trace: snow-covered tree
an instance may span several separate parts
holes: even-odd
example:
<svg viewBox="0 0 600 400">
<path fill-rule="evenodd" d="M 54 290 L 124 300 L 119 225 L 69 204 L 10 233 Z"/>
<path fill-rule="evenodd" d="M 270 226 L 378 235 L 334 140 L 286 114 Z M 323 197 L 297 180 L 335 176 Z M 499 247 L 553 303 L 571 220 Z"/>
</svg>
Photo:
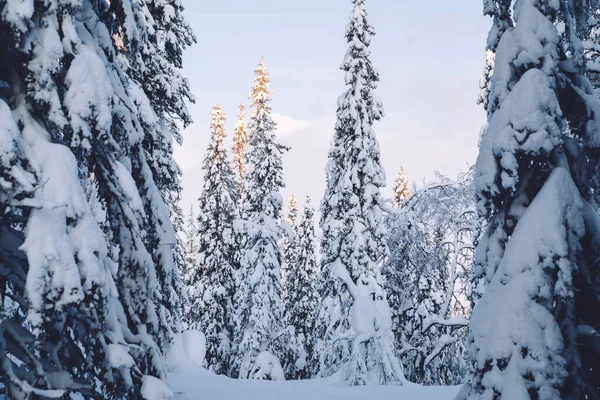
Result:
<svg viewBox="0 0 600 400">
<path fill-rule="evenodd" d="M 589 40 L 585 42 L 584 41 L 587 72 L 589 79 L 596 90 L 598 90 L 600 86 L 600 9 L 598 7 L 592 14 L 590 21 L 589 32 Z"/>
<path fill-rule="evenodd" d="M 479 85 L 480 89 L 480 93 L 477 99 L 477 104 L 482 104 L 484 108 L 489 114 L 492 110 L 489 106 L 489 98 L 491 77 L 494 71 L 494 61 L 496 52 L 500 38 L 505 31 L 513 26 L 510 9 L 511 5 L 511 1 L 497 0 L 483 0 L 484 10 L 484 14 L 489 15 L 493 18 L 493 26 L 489 33 L 486 43 L 485 66 Z"/>
<path fill-rule="evenodd" d="M 107 33 L 93 13 L 99 12 L 101 21 L 106 19 L 106 10 L 96 10 L 100 5 L 84 7 L 76 19 L 91 36 L 82 35 L 64 80 L 72 88 L 65 93 L 65 103 L 70 104 L 67 115 L 74 129 L 65 131 L 65 139 L 77 156 L 83 171 L 97 181 L 99 202 L 106 210 L 106 226 L 110 227 L 110 236 L 118 265 L 117 288 L 131 333 L 138 337 L 132 350 L 144 370 L 162 375 L 165 369 L 159 350 L 164 350 L 170 340 L 173 327 L 168 301 L 175 290 L 167 281 L 173 268 L 172 253 L 174 235 L 169 213 L 151 172 L 149 159 L 143 148 L 143 141 L 146 136 L 144 124 L 156 118 L 147 98 L 135 80 L 135 74 L 125 66 L 123 60 L 116 55 L 122 52 L 122 46 L 131 54 L 139 53 L 147 38 L 145 21 L 141 16 L 141 9 L 126 3 L 113 3 L 115 22 L 105 21 Z M 112 48 L 105 48 L 107 35 L 113 38 Z M 97 43 L 102 50 L 93 49 L 92 43 Z M 111 59 L 115 60 L 112 65 L 105 65 Z M 121 46 L 117 41 L 118 36 L 122 41 Z"/>
<path fill-rule="evenodd" d="M 490 81 L 493 74 L 494 66 L 494 60 L 495 54 L 492 49 L 488 48 L 486 52 L 486 57 L 484 69 L 479 85 L 480 89 L 480 93 L 477 99 L 477 104 L 482 104 L 485 110 L 489 109 L 488 108 L 488 104 L 490 88 Z"/>
<path fill-rule="evenodd" d="M 598 366 L 597 331 L 600 327 L 597 317 L 598 216 L 591 180 L 598 169 L 597 161 L 587 155 L 598 147 L 598 99 L 586 75 L 582 41 L 587 30 L 591 3 L 560 1 L 522 0 L 515 3 L 509 18 L 515 24 L 501 32 L 494 26 L 489 37 L 499 37 L 490 86 L 487 129 L 482 139 L 475 174 L 478 212 L 488 223 L 475 252 L 475 271 L 485 283 L 485 291 L 473 310 L 470 326 L 471 355 L 476 367 L 472 382 L 462 390 L 459 398 L 476 399 L 500 398 L 521 399 L 569 399 L 600 398 L 600 375 Z M 497 21 L 510 6 L 512 2 L 487 0 L 484 10 Z"/>
<path fill-rule="evenodd" d="M 282 285 L 284 292 L 284 294 L 287 289 L 286 277 L 290 270 L 295 268 L 296 264 L 298 245 L 298 231 L 297 217 L 298 215 L 297 202 L 294 194 L 293 193 L 288 201 L 288 207 L 287 220 L 288 226 L 292 229 L 288 233 L 288 237 L 284 237 L 282 243 L 284 251 L 284 263 L 282 266 Z"/>
<path fill-rule="evenodd" d="M 158 343 L 161 339 L 160 326 L 169 323 L 161 314 L 164 303 L 149 245 L 151 232 L 173 232 L 169 214 L 159 193 L 142 144 L 145 134 L 142 119 L 156 116 L 133 73 L 116 54 L 123 50 L 138 56 L 152 26 L 142 16 L 140 6 L 127 2 L 99 2 L 83 1 L 77 4 L 50 2 L 27 7 L 20 0 L 2 2 L 0 16 L 1 31 L 0 51 L 4 56 L 0 76 L 2 83 L 1 117 L 2 153 L 2 271 L 8 270 L 8 280 L 2 279 L 1 346 L 4 354 L 12 354 L 2 364 L 0 373 L 9 398 L 51 397 L 68 396 L 75 392 L 90 398 L 144 398 L 148 390 L 144 385 L 159 383 L 165 371 Z M 157 217 L 150 219 L 145 215 L 150 211 Z M 172 259 L 170 248 L 166 255 Z"/>
<path fill-rule="evenodd" d="M 370 62 L 369 46 L 374 30 L 368 23 L 364 0 L 352 0 L 353 6 L 345 36 L 349 46 L 341 68 L 345 73 L 345 82 L 348 88 L 338 99 L 337 121 L 326 168 L 326 189 L 321 205 L 322 251 L 322 268 L 319 284 L 321 299 L 314 334 L 316 340 L 314 358 L 319 376 L 328 376 L 341 371 L 342 377 L 353 384 L 404 382 L 404 378 L 399 362 L 394 354 L 390 312 L 382 285 L 379 269 L 387 254 L 382 216 L 382 200 L 379 189 L 385 185 L 385 173 L 381 165 L 379 147 L 372 125 L 383 116 L 382 102 L 373 94 L 380 77 Z"/>
<path fill-rule="evenodd" d="M 287 222 L 293 227 L 297 227 L 298 210 L 297 205 L 297 201 L 294 194 L 292 194 L 289 199 L 288 202 L 288 207 Z"/>
<path fill-rule="evenodd" d="M 475 220 L 472 173 L 461 175 L 455 182 L 438 175 L 436 181 L 419 189 L 404 201 L 402 209 L 388 209 L 385 220 L 389 234 L 387 238 L 390 256 L 382 270 L 392 314 L 393 329 L 407 379 L 415 383 L 439 385 L 456 384 L 463 382 L 468 368 L 464 355 L 465 341 L 465 327 L 469 313 L 469 294 L 472 263 L 474 218 Z"/>
<path fill-rule="evenodd" d="M 588 32 L 589 36 L 587 40 L 582 43 L 585 47 L 585 52 L 587 75 L 596 93 L 600 94 L 600 6 L 597 2 L 593 7 L 589 23 Z M 600 169 L 596 169 L 591 179 L 592 189 L 596 204 L 600 202 Z M 592 146 L 586 146 L 586 153 L 588 158 L 591 163 L 596 164 L 600 161 L 600 152 Z"/>
<path fill-rule="evenodd" d="M 197 232 L 199 252 L 195 266 L 191 272 L 189 281 L 190 303 L 186 318 L 188 326 L 203 332 L 206 337 L 206 355 L 204 361 L 206 368 L 218 374 L 228 373 L 229 367 L 229 357 L 233 320 L 231 314 L 235 283 L 232 266 L 234 254 L 233 223 L 235 215 L 236 183 L 234 173 L 228 160 L 224 142 L 226 136 L 224 128 L 225 115 L 220 105 L 216 105 L 213 109 L 211 125 L 211 136 L 203 164 L 204 182 L 202 193 L 199 199 L 199 212 L 197 220 Z"/>
<path fill-rule="evenodd" d="M 401 167 L 400 171 L 394 183 L 394 192 L 393 203 L 395 208 L 400 208 L 404 202 L 411 194 L 409 187 L 409 183 L 404 173 L 404 167 Z"/>
<path fill-rule="evenodd" d="M 233 167 L 236 173 L 239 184 L 239 190 L 243 189 L 243 183 L 246 174 L 245 155 L 248 143 L 248 135 L 246 123 L 246 116 L 244 104 L 239 104 L 239 110 L 238 117 L 234 131 L 232 152 L 233 154 Z"/>
<path fill-rule="evenodd" d="M 143 74 L 142 87 L 148 98 L 153 109 L 159 118 L 162 131 L 164 149 L 160 149 L 169 159 L 171 155 L 166 147 L 171 145 L 174 138 L 177 143 L 182 144 L 181 130 L 179 123 L 184 127 L 188 126 L 192 121 L 186 102 L 194 102 L 194 98 L 191 92 L 189 82 L 181 73 L 183 65 L 183 51 L 196 42 L 196 38 L 188 22 L 183 15 L 184 8 L 181 0 L 144 0 L 139 2 L 144 6 L 144 16 L 146 20 L 148 38 L 141 51 L 143 64 L 138 66 Z M 168 182 L 157 182 L 160 188 Z M 169 165 L 173 165 L 172 160 L 165 159 Z"/>
<path fill-rule="evenodd" d="M 136 180 L 144 201 L 149 227 L 145 240 L 155 263 L 160 292 L 155 294 L 159 307 L 158 340 L 163 351 L 173 339 L 174 333 L 179 330 L 180 312 L 183 305 L 179 295 L 182 290 L 181 271 L 184 267 L 177 251 L 181 244 L 175 231 L 167 219 L 176 222 L 184 219 L 179 204 L 181 190 L 180 169 L 173 157 L 173 142 L 182 143 L 181 126 L 185 127 L 192 122 L 185 101 L 194 101 L 188 82 L 181 74 L 183 50 L 196 41 L 188 23 L 183 16 L 183 7 L 180 1 L 144 0 L 139 3 L 139 18 L 143 18 L 145 23 L 144 38 L 141 42 L 139 51 L 133 52 L 129 50 L 127 40 L 121 40 L 118 58 L 126 71 L 138 82 L 145 98 L 139 100 L 136 92 L 133 101 L 137 105 L 144 136 L 142 143 L 149 170 L 155 183 L 159 196 L 141 180 Z"/>
<path fill-rule="evenodd" d="M 235 317 L 234 344 L 230 375 L 241 378 L 266 379 L 279 379 L 283 377 L 280 359 L 286 335 L 283 318 L 283 309 L 281 279 L 281 267 L 283 255 L 278 243 L 283 234 L 281 225 L 282 213 L 282 200 L 279 190 L 284 187 L 283 176 L 282 153 L 287 149 L 276 142 L 275 133 L 276 125 L 272 118 L 270 103 L 271 99 L 270 80 L 262 59 L 255 71 L 255 77 L 250 96 L 253 111 L 249 122 L 250 140 L 245 156 L 247 171 L 241 204 L 241 218 L 236 224 L 236 230 L 242 237 L 242 252 L 235 303 L 236 307 Z"/>
<path fill-rule="evenodd" d="M 299 348 L 295 351 L 299 357 L 284 363 L 287 375 L 295 379 L 309 379 L 311 375 L 307 361 L 311 359 L 313 351 L 313 327 L 319 299 L 316 287 L 318 272 L 316 256 L 316 243 L 314 223 L 314 211 L 310 203 L 310 198 L 307 197 L 301 219 L 297 228 L 296 251 L 295 265 L 287 270 L 285 297 L 285 312 L 286 322 L 293 330 L 294 339 L 290 342 Z"/>
<path fill-rule="evenodd" d="M 188 274 L 194 275 L 190 272 L 195 267 L 197 257 L 199 253 L 199 244 L 198 235 L 199 231 L 197 223 L 197 217 L 194 212 L 194 206 L 190 204 L 190 208 L 183 231 L 185 246 L 185 260 L 187 268 L 186 279 L 185 277 L 186 286 L 188 283 Z"/>
<path fill-rule="evenodd" d="M 190 330 L 190 324 L 197 321 L 190 321 L 188 316 L 192 315 L 190 297 L 195 290 L 195 285 L 192 285 L 192 280 L 197 279 L 196 270 L 196 262 L 199 252 L 199 243 L 197 221 L 197 217 L 194 212 L 194 205 L 192 204 L 186 217 L 184 227 L 178 231 L 178 239 L 180 238 L 183 248 L 181 258 L 182 256 L 184 266 L 181 274 L 183 286 L 183 306 L 181 312 L 182 316 L 181 321 L 184 329 Z"/>
<path fill-rule="evenodd" d="M 186 247 L 187 244 L 184 238 L 186 233 L 185 222 L 183 211 L 180 206 L 180 196 L 170 205 L 171 215 L 175 237 L 175 244 L 173 252 L 174 270 L 172 278 L 172 283 L 174 288 L 177 292 L 177 296 L 174 302 L 172 311 L 175 315 L 175 319 L 173 323 L 176 332 L 181 332 L 183 329 L 183 314 L 188 302 L 187 295 L 185 288 L 185 276 L 188 270 Z"/>
</svg>

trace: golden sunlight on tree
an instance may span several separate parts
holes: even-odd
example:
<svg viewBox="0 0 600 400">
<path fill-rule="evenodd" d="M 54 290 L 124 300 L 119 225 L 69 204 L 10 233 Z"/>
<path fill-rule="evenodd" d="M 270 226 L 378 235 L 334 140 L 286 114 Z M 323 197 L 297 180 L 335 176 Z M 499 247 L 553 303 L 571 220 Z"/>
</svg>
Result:
<svg viewBox="0 0 600 400">
<path fill-rule="evenodd" d="M 411 194 L 408 185 L 408 181 L 404 173 L 404 167 L 401 167 L 400 171 L 395 181 L 394 186 L 394 191 L 393 204 L 395 208 L 401 208 L 403 203 Z"/>
<path fill-rule="evenodd" d="M 233 166 L 241 186 L 246 174 L 246 169 L 244 157 L 248 142 L 248 133 L 247 129 L 245 108 L 243 104 L 239 104 L 239 108 L 238 119 L 234 130 L 233 145 L 232 151 L 233 155 Z"/>
</svg>

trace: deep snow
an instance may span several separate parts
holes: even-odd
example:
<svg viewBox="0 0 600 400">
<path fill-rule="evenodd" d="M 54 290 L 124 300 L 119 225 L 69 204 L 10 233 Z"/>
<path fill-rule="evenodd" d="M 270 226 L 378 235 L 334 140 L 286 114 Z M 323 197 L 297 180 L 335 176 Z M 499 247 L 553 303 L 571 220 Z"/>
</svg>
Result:
<svg viewBox="0 0 600 400">
<path fill-rule="evenodd" d="M 197 362 L 189 360 L 180 364 L 169 376 L 169 384 L 175 395 L 175 400 L 326 400 L 377 400 L 381 399 L 424 400 L 452 400 L 458 391 L 458 387 L 428 387 L 411 384 L 403 386 L 370 386 L 346 387 L 342 384 L 331 379 L 320 379 L 300 381 L 287 381 L 281 382 L 253 380 L 237 380 L 214 374 L 200 367 Z"/>
<path fill-rule="evenodd" d="M 169 375 L 169 386 L 175 394 L 174 400 L 336 400 L 377 400 L 381 399 L 424 400 L 452 400 L 458 392 L 459 387 L 427 387 L 409 383 L 403 386 L 369 386 L 349 387 L 334 377 L 326 379 L 318 379 L 299 381 L 282 381 L 242 380 L 233 379 L 220 375 L 216 375 L 202 368 L 201 364 L 204 356 L 204 338 L 201 332 L 190 331 L 183 333 L 183 343 L 178 343 L 169 356 L 169 366 L 171 371 Z"/>
</svg>

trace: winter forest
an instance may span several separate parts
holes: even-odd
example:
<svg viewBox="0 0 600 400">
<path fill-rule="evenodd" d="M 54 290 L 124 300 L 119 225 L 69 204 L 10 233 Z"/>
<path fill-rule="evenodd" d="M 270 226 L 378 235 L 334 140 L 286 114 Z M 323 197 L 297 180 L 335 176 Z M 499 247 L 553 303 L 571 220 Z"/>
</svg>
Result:
<svg viewBox="0 0 600 400">
<path fill-rule="evenodd" d="M 478 6 L 490 33 L 477 36 L 479 72 L 471 76 L 477 96 L 472 97 L 485 123 L 468 137 L 476 153 L 473 157 L 459 144 L 436 155 L 426 149 L 379 145 L 377 126 L 400 111 L 378 94 L 386 85 L 372 52 L 377 39 L 369 10 L 398 7 L 396 3 L 371 0 L 341 0 L 344 24 L 327 22 L 330 33 L 343 39 L 333 80 L 344 84 L 326 109 L 335 116 L 325 129 L 328 149 L 298 154 L 293 164 L 286 157 L 296 151 L 285 132 L 286 124 L 303 125 L 278 112 L 277 79 L 284 80 L 284 68 L 269 64 L 269 53 L 252 55 L 254 69 L 232 76 L 220 98 L 210 98 L 206 86 L 194 87 L 186 74 L 208 62 L 228 75 L 233 69 L 208 50 L 190 63 L 185 53 L 209 43 L 231 43 L 217 34 L 196 35 L 189 7 L 205 8 L 196 0 L 93 0 L 0 0 L 0 399 L 140 399 L 151 400 L 234 399 L 299 399 L 548 400 L 600 400 L 600 2 L 596 0 L 485 0 Z M 429 167 L 447 151 L 465 167 L 438 172 L 431 166 L 427 179 L 405 167 L 413 152 Z M 213 103 L 208 124 L 198 128 L 191 111 L 196 101 Z M 265 27 L 251 22 L 240 29 L 255 42 L 266 41 Z M 412 39 L 391 37 L 379 51 L 396 54 Z M 202 174 L 186 173 L 178 148 L 189 152 Z M 399 124 L 393 133 L 407 142 L 417 133 Z M 452 60 L 439 58 L 436 70 L 451 70 Z M 288 80 L 303 80 L 300 68 L 288 70 Z M 437 40 L 436 45 L 458 52 L 459 44 Z M 439 102 L 442 95 L 422 90 L 429 103 Z M 246 53 L 241 43 L 228 50 L 240 59 Z M 188 202 L 185 189 L 195 184 L 199 194 Z M 194 135 L 203 135 L 206 146 L 193 148 Z M 444 29 L 463 29 L 450 16 Z M 294 45 L 281 45 L 280 54 L 293 54 Z M 319 180 L 318 198 L 306 187 Z M 319 18 L 334 18 L 325 3 Z M 384 157 L 398 169 L 384 171 Z M 319 9 L 295 15 L 301 21 Z M 246 14 L 232 12 L 233 24 Z M 268 37 L 286 36 L 272 28 Z M 313 177 L 312 163 L 323 173 Z M 302 83 L 310 91 L 319 83 Z"/>
</svg>

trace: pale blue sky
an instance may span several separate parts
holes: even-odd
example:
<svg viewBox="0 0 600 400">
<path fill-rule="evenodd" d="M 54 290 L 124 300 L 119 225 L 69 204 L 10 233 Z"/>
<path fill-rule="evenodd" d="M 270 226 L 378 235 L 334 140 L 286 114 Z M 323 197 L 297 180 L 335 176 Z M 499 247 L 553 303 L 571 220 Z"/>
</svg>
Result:
<svg viewBox="0 0 600 400">
<path fill-rule="evenodd" d="M 184 133 L 184 147 L 176 150 L 176 157 L 184 172 L 184 191 L 183 206 L 187 208 L 200 194 L 202 182 L 201 164 L 209 133 L 210 112 L 214 104 L 221 103 L 228 117 L 227 126 L 229 136 L 233 131 L 239 102 L 248 105 L 247 97 L 253 78 L 253 71 L 262 55 L 270 73 L 274 92 L 273 109 L 279 128 L 280 141 L 293 147 L 285 157 L 286 199 L 292 191 L 300 198 L 310 194 L 315 206 L 320 202 L 324 186 L 324 169 L 336 111 L 336 99 L 344 89 L 342 72 L 338 69 L 346 50 L 344 30 L 351 7 L 351 0 L 222 0 L 216 1 L 184 0 L 186 15 L 198 37 L 198 44 L 185 52 L 184 73 L 189 79 L 197 102 L 190 108 L 195 121 Z M 388 182 L 384 195 L 391 195 L 391 186 L 400 166 L 404 164 L 409 180 L 420 182 L 432 178 L 434 170 L 452 175 L 472 164 L 476 158 L 479 129 L 485 120 L 485 113 L 476 103 L 479 81 L 485 60 L 484 47 L 490 21 L 482 16 L 480 0 L 447 1 L 367 0 L 369 18 L 377 33 L 372 42 L 372 61 L 382 76 L 377 94 L 383 99 L 386 116 L 375 128 L 380 144 Z"/>
</svg>

